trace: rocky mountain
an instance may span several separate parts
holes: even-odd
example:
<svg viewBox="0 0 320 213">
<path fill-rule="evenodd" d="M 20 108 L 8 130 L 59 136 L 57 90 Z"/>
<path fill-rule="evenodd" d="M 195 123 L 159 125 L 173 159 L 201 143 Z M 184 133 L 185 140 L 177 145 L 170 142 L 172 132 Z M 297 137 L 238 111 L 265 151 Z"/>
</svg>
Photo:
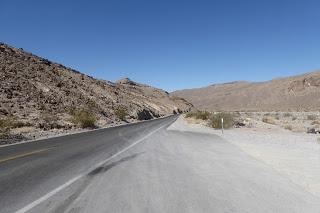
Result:
<svg viewBox="0 0 320 213">
<path fill-rule="evenodd" d="M 181 90 L 171 93 L 174 95 L 184 98 L 192 103 L 196 108 L 214 111 L 315 111 L 320 110 L 320 71 L 319 71 L 297 76 L 275 79 L 270 81 L 251 83 L 253 82 L 240 81 L 221 84 L 216 84 L 201 88 Z"/>
<path fill-rule="evenodd" d="M 120 108 L 126 112 L 128 120 L 143 120 L 158 117 L 180 111 L 185 111 L 190 109 L 192 105 L 183 99 L 171 95 L 167 92 L 150 86 L 134 82 L 129 79 L 122 79 L 115 83 L 104 80 L 99 80 L 62 65 L 34 55 L 23 50 L 0 43 L 0 119 L 11 116 L 20 121 L 36 127 L 41 128 L 46 119 L 56 118 L 60 128 L 69 127 L 73 125 L 70 121 L 72 111 L 83 108 L 89 109 L 98 119 L 98 124 L 102 126 L 119 120 L 116 111 Z"/>
</svg>

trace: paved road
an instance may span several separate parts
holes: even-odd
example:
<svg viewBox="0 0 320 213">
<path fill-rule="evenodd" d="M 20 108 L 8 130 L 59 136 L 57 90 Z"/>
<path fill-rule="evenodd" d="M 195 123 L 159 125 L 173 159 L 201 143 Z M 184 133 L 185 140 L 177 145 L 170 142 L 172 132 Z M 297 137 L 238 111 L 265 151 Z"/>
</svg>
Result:
<svg viewBox="0 0 320 213">
<path fill-rule="evenodd" d="M 305 191 L 300 187 L 294 184 L 267 165 L 250 157 L 233 145 L 215 135 L 189 131 L 182 131 L 177 128 L 165 128 L 177 118 L 171 117 L 166 119 L 130 126 L 73 136 L 59 143 L 54 139 L 50 142 L 44 142 L 53 146 L 46 145 L 40 146 L 29 144 L 39 149 L 50 149 L 31 155 L 0 163 L 0 181 L 1 191 L 0 212 L 11 212 L 20 209 L 19 213 L 24 212 L 102 212 L 201 212 L 271 212 L 291 213 L 310 212 L 320 213 L 320 199 Z M 91 167 L 101 161 L 99 166 Z M 76 174 L 82 174 L 73 180 Z M 104 160 L 114 156 L 108 161 Z"/>
<path fill-rule="evenodd" d="M 172 116 L 166 118 L 133 124 L 112 128 L 99 130 L 56 138 L 10 146 L 0 148 L 0 212 L 7 213 L 14 212 L 20 209 L 38 199 L 77 176 L 85 173 L 94 168 L 94 166 L 103 161 L 151 133 L 172 123 L 178 116 Z"/>
</svg>

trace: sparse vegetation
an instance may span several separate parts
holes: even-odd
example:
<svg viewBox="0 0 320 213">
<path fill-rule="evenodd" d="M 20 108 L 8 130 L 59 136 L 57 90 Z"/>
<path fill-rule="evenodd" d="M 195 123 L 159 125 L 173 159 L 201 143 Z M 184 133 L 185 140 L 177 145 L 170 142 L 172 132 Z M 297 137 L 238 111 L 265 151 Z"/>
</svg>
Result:
<svg viewBox="0 0 320 213">
<path fill-rule="evenodd" d="M 0 139 L 2 139 L 6 137 L 9 133 L 11 128 L 12 128 L 12 120 L 8 118 L 3 118 L 5 119 L 0 119 Z"/>
<path fill-rule="evenodd" d="M 86 105 L 87 105 L 87 108 L 91 110 L 89 111 L 93 111 L 99 108 L 99 107 L 95 101 L 93 100 L 89 100 Z"/>
<path fill-rule="evenodd" d="M 193 112 L 187 112 L 185 116 L 187 118 L 195 117 L 193 115 Z"/>
<path fill-rule="evenodd" d="M 190 118 L 192 117 L 196 119 L 207 120 L 209 119 L 210 115 L 211 114 L 207 111 L 196 111 L 192 112 L 189 112 L 186 114 L 186 118 Z"/>
<path fill-rule="evenodd" d="M 315 120 L 313 121 L 312 121 L 311 125 L 320 125 L 320 120 Z"/>
<path fill-rule="evenodd" d="M 288 113 L 284 113 L 283 116 L 284 117 L 291 117 L 292 115 L 293 114 L 286 112 Z"/>
<path fill-rule="evenodd" d="M 223 127 L 226 129 L 232 128 L 234 124 L 235 120 L 235 116 L 233 114 L 229 113 L 216 113 L 218 114 L 213 114 L 210 119 L 210 126 L 216 129 L 220 129 L 222 128 L 222 124 L 221 120 L 223 117 L 224 122 Z"/>
<path fill-rule="evenodd" d="M 196 115 L 196 119 L 207 120 L 209 119 L 210 113 L 206 111 L 199 111 Z"/>
<path fill-rule="evenodd" d="M 275 113 L 274 116 L 274 117 L 276 120 L 280 120 L 280 114 L 279 113 Z"/>
<path fill-rule="evenodd" d="M 9 136 L 11 129 L 18 128 L 26 126 L 31 126 L 31 124 L 29 123 L 25 123 L 21 121 L 16 121 L 18 120 L 14 117 L 6 117 L 8 118 L 4 118 L 0 119 L 0 139 L 4 139 Z"/>
<path fill-rule="evenodd" d="M 307 120 L 313 120 L 313 121 L 317 119 L 317 116 L 315 115 L 307 115 Z"/>
<path fill-rule="evenodd" d="M 292 125 L 287 124 L 287 125 L 284 126 L 284 129 L 292 131 L 293 129 Z"/>
<path fill-rule="evenodd" d="M 275 119 L 272 117 L 263 117 L 262 120 L 265 124 L 266 123 L 270 124 L 275 125 L 276 123 Z"/>
<path fill-rule="evenodd" d="M 28 126 L 32 126 L 32 124 L 28 123 L 27 121 L 27 123 L 20 121 L 16 121 L 16 119 L 13 123 L 12 128 L 19 128 Z"/>
<path fill-rule="evenodd" d="M 86 109 L 79 109 L 81 110 L 77 110 L 73 111 L 72 116 L 72 122 L 77 125 L 79 125 L 83 128 L 94 128 L 97 120 L 93 113 Z"/>
<path fill-rule="evenodd" d="M 7 117 L 9 118 L 4 118 L 0 119 L 0 132 L 6 132 L 11 129 L 14 128 L 20 128 L 26 126 L 33 126 L 29 123 L 26 123 L 22 121 L 18 121 L 15 117 Z"/>
<path fill-rule="evenodd" d="M 115 114 L 119 120 L 120 119 L 121 121 L 125 121 L 127 116 L 128 116 L 127 110 L 123 107 L 119 107 L 119 108 L 115 110 Z"/>
<path fill-rule="evenodd" d="M 265 113 L 264 116 L 264 117 L 268 117 L 272 118 L 276 120 L 280 120 L 280 113 L 279 112 L 273 113 L 267 112 L 269 113 Z"/>
<path fill-rule="evenodd" d="M 45 112 L 47 113 L 42 113 L 41 116 L 43 120 L 47 123 L 51 123 L 56 122 L 58 121 L 58 117 L 56 115 L 52 115 L 52 114 Z"/>
<path fill-rule="evenodd" d="M 298 120 L 297 119 L 297 117 L 295 115 L 293 118 L 292 116 L 292 121 Z"/>
<path fill-rule="evenodd" d="M 42 114 L 41 112 L 41 117 L 43 121 L 39 125 L 39 127 L 45 129 L 45 130 L 50 129 L 52 129 L 60 127 L 58 124 L 58 120 L 59 120 L 58 116 L 52 114 L 48 112 L 43 112 Z"/>
</svg>

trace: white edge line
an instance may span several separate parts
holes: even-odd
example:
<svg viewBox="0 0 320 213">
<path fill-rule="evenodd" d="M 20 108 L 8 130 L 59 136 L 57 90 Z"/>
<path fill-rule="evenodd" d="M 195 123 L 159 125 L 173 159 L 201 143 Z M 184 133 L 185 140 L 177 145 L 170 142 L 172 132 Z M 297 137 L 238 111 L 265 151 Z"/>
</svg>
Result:
<svg viewBox="0 0 320 213">
<path fill-rule="evenodd" d="M 72 135 L 76 135 L 76 134 L 92 132 L 101 130 L 115 128 L 123 126 L 131 125 L 139 123 L 149 122 L 155 120 L 164 119 L 171 116 L 174 116 L 174 114 L 169 114 L 171 115 L 167 115 L 157 118 L 155 118 L 148 120 L 135 121 L 130 123 L 126 123 L 113 126 L 97 128 L 98 129 L 86 130 L 81 130 L 78 132 L 73 132 L 57 135 L 52 135 L 45 138 L 41 138 L 41 137 L 36 139 L 28 140 L 20 142 L 10 144 L 0 145 L 0 149 L 5 147 L 18 145 L 28 143 L 40 141 L 45 140 L 62 137 Z"/>
<path fill-rule="evenodd" d="M 164 125 L 163 125 L 135 142 L 129 146 L 115 154 L 103 161 L 90 168 L 88 171 L 73 178 L 62 185 L 53 190 L 45 195 L 29 204 L 14 213 L 25 213 L 32 209 L 38 205 L 45 201 L 56 194 L 69 186 L 78 180 L 85 176 L 94 169 L 101 166 L 107 162 L 114 158 L 133 147 L 134 146 L 142 142 L 150 136 L 161 129 L 162 128 L 169 124 L 168 123 Z"/>
</svg>

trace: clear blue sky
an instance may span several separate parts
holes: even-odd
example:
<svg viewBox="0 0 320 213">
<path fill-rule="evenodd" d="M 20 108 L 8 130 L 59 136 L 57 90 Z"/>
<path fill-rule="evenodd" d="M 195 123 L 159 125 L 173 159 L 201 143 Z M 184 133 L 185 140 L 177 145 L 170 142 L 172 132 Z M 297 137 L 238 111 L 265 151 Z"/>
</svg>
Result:
<svg viewBox="0 0 320 213">
<path fill-rule="evenodd" d="M 85 0 L 0 0 L 0 41 L 25 49 L 33 53 L 68 66 L 95 77 L 114 81 L 119 78 L 126 77 L 171 91 L 178 89 L 204 86 L 209 84 L 237 80 L 262 81 L 278 77 L 299 74 L 320 68 L 320 1 L 304 0 L 239 0 L 201 1 L 147 0 L 143 1 L 135 0 Z"/>
</svg>

